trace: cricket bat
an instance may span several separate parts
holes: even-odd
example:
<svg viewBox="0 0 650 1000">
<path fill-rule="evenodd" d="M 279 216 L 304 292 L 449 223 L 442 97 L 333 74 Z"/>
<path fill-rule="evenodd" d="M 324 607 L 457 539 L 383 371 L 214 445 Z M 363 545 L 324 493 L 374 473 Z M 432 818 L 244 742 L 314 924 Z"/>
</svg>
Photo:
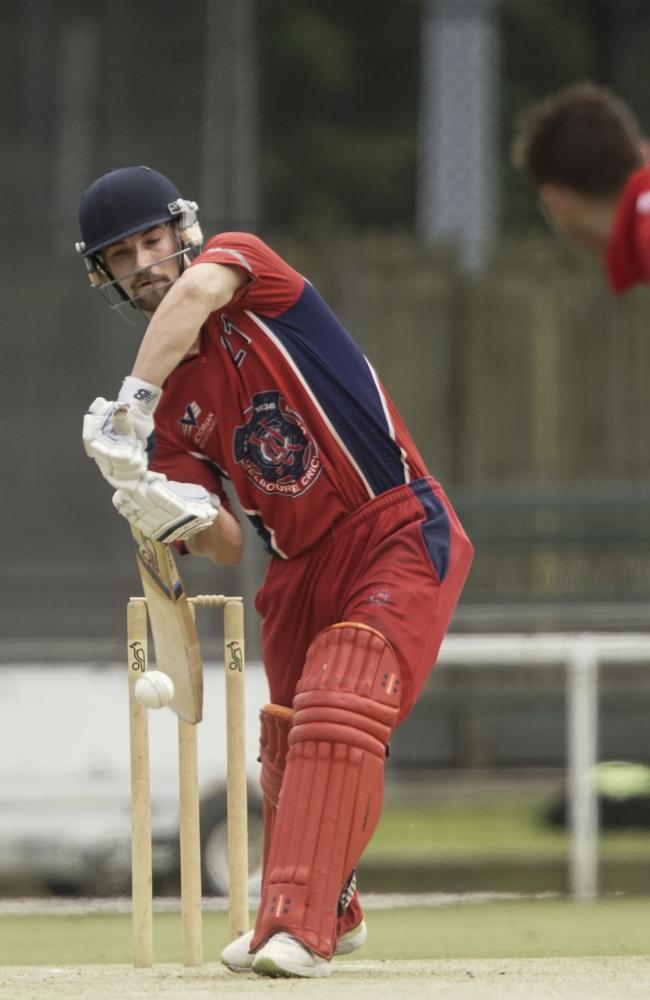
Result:
<svg viewBox="0 0 650 1000">
<path fill-rule="evenodd" d="M 156 667 L 171 678 L 174 686 L 174 696 L 168 706 L 184 721 L 194 724 L 201 721 L 203 704 L 203 660 L 193 614 L 175 561 L 169 547 L 145 536 L 138 529 L 131 527 L 136 553 L 136 561 L 146 601 L 155 652 Z M 133 429 L 128 407 L 119 405 L 112 416 L 113 429 L 118 434 L 132 437 Z"/>
</svg>

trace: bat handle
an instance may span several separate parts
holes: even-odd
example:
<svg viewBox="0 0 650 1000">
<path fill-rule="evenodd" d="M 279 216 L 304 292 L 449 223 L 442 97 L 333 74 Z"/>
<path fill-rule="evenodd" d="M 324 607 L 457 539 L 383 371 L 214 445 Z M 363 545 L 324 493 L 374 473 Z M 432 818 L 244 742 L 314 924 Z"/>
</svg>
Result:
<svg viewBox="0 0 650 1000">
<path fill-rule="evenodd" d="M 125 404 L 118 404 L 112 414 L 112 424 L 113 430 L 117 435 L 130 437 L 134 436 L 134 427 L 129 406 Z"/>
</svg>

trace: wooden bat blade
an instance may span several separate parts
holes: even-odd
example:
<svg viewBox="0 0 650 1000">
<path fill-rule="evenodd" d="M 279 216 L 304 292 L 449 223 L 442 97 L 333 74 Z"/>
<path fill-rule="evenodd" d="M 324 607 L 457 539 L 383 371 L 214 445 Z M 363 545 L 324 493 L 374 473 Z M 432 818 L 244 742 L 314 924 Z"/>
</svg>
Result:
<svg viewBox="0 0 650 1000">
<path fill-rule="evenodd" d="M 201 722 L 203 702 L 203 663 L 200 644 L 192 612 L 174 558 L 168 547 L 144 536 L 138 529 L 131 527 L 136 549 L 136 558 L 150 619 L 157 667 L 172 679 L 176 691 L 169 705 L 179 717 L 190 723 Z"/>
</svg>

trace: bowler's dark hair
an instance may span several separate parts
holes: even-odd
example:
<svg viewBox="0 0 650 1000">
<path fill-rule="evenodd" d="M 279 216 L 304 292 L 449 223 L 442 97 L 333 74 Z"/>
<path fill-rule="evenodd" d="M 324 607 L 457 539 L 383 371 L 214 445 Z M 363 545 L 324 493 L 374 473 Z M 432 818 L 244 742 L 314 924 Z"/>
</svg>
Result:
<svg viewBox="0 0 650 1000">
<path fill-rule="evenodd" d="M 588 83 L 579 83 L 562 90 L 526 110 L 517 120 L 512 146 L 512 162 L 518 168 L 529 174 L 536 186 L 548 183 L 560 184 L 584 196 L 599 198 L 616 196 L 631 173 L 642 165 L 641 130 L 633 114 L 623 101 L 605 88 Z"/>
</svg>

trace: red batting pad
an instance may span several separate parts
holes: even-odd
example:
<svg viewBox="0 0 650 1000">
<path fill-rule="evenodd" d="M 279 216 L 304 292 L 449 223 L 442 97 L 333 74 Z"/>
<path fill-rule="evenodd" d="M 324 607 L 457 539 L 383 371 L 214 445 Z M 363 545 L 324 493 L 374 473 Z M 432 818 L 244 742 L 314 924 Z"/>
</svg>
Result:
<svg viewBox="0 0 650 1000">
<path fill-rule="evenodd" d="M 260 783 L 263 799 L 263 873 L 266 869 L 279 797 L 283 778 L 288 747 L 288 736 L 294 709 L 276 705 L 268 704 L 260 711 L 260 760 L 261 764 Z"/>
<path fill-rule="evenodd" d="M 319 954 L 329 959 L 334 949 L 338 902 L 342 887 L 368 843 L 378 821 L 382 807 L 385 751 L 391 731 L 398 718 L 400 692 L 399 669 L 391 648 L 378 631 L 356 623 L 344 623 L 321 632 L 310 647 L 294 703 L 296 709 L 288 739 L 289 750 L 264 881 L 262 896 L 252 951 L 276 931 L 286 930 Z"/>
<path fill-rule="evenodd" d="M 260 713 L 260 758 L 261 766 L 260 783 L 263 796 L 275 807 L 277 806 L 288 747 L 288 737 L 292 718 L 294 713 L 292 708 L 270 704 L 265 706 Z"/>
</svg>

